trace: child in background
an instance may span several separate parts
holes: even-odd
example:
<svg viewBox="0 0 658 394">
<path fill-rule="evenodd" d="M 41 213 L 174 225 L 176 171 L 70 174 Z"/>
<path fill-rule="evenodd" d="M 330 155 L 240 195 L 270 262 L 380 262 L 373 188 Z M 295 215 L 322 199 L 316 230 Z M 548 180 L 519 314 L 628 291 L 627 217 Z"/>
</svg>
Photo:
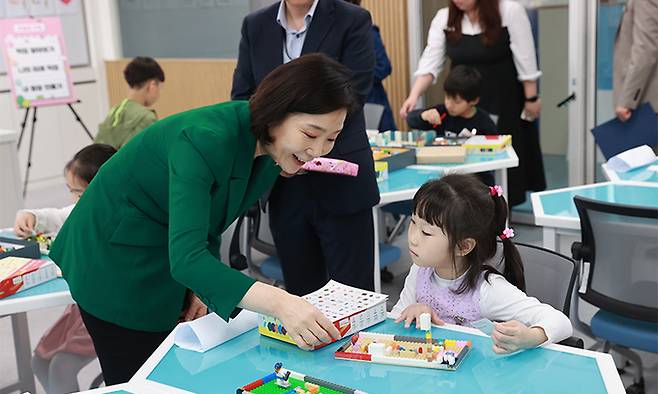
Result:
<svg viewBox="0 0 658 394">
<path fill-rule="evenodd" d="M 117 106 L 112 108 L 108 116 L 99 126 L 99 131 L 94 142 L 108 144 L 118 149 L 124 145 L 139 132 L 157 121 L 157 116 L 154 110 L 147 108 L 153 105 L 159 98 L 161 85 L 165 80 L 165 76 L 161 67 L 154 59 L 147 57 L 136 57 L 126 67 L 124 71 L 124 77 L 129 86 L 130 90 L 128 97 Z"/>
<path fill-rule="evenodd" d="M 77 304 L 68 305 L 61 317 L 57 321 L 42 337 L 37 346 L 32 361 L 32 369 L 47 393 L 56 394 L 75 392 L 79 391 L 77 375 L 81 369 L 96 357 L 92 341 L 81 318 Z M 100 168 L 116 151 L 112 146 L 101 144 L 93 144 L 81 149 L 65 167 L 65 176 L 73 204 L 61 209 L 54 208 L 23 210 L 18 212 L 14 228 L 16 234 L 22 237 L 30 236 L 34 232 L 54 233 L 58 232 L 80 197 Z"/>
<path fill-rule="evenodd" d="M 478 135 L 494 135 L 498 134 L 496 125 L 489 114 L 485 111 L 476 107 L 479 101 L 481 90 L 481 74 L 474 68 L 460 65 L 452 68 L 444 83 L 445 96 L 444 103 L 422 110 L 411 111 L 407 117 L 407 123 L 411 128 L 421 130 L 436 130 L 438 136 L 458 136 L 464 128 L 470 132 L 475 128 Z M 487 186 L 493 186 L 495 182 L 494 172 L 488 171 L 476 174 Z"/>
<path fill-rule="evenodd" d="M 508 208 L 499 186 L 489 187 L 483 184 L 473 175 L 453 174 L 424 184 L 413 198 L 413 213 L 408 232 L 409 249 L 413 263 L 398 302 L 392 310 L 398 322 L 404 321 L 407 328 L 415 319 L 417 328 L 419 316 L 426 312 L 431 314 L 433 323 L 440 325 L 446 323 L 466 325 L 483 318 L 495 321 L 492 336 L 494 352 L 502 354 L 564 340 L 572 334 L 570 320 L 561 312 L 526 295 L 522 261 L 511 239 L 513 231 L 506 227 Z M 495 256 L 497 248 L 497 237 L 503 241 L 504 271 L 501 275 L 495 268 L 485 263 Z"/>
<path fill-rule="evenodd" d="M 481 92 L 481 75 L 475 68 L 460 65 L 452 68 L 443 85 L 445 93 L 444 104 L 439 104 L 425 109 L 412 111 L 407 115 L 407 123 L 411 128 L 421 130 L 436 130 L 438 135 L 443 136 L 447 132 L 458 134 L 465 128 L 470 131 L 475 128 L 479 135 L 494 135 L 498 134 L 496 126 L 490 115 L 484 110 L 477 108 Z"/>
</svg>

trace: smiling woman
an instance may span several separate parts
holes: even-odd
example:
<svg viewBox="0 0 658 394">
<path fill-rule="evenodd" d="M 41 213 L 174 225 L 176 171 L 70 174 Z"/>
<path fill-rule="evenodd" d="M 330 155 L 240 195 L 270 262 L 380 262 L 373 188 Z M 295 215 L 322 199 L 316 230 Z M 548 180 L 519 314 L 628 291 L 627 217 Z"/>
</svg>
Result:
<svg viewBox="0 0 658 394">
<path fill-rule="evenodd" d="M 206 313 L 206 306 L 227 321 L 242 308 L 278 317 L 299 347 L 308 348 L 339 336 L 338 331 L 320 312 L 301 298 L 274 287 L 259 283 L 219 261 L 220 234 L 269 188 L 281 172 L 291 176 L 298 172 L 304 162 L 330 151 L 355 100 L 349 70 L 322 54 L 304 56 L 278 68 L 265 78 L 249 102 L 234 101 L 201 108 L 168 117 L 154 124 L 135 137 L 101 168 L 61 230 L 49 256 L 60 266 L 92 339 L 108 386 L 127 381 L 169 333 L 181 316 L 189 320 Z"/>
</svg>

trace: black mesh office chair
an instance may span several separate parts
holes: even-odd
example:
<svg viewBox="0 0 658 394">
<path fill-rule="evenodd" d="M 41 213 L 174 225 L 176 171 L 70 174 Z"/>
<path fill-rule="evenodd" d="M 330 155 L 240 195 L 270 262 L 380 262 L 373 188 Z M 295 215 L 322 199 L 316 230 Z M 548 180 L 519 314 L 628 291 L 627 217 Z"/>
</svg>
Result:
<svg viewBox="0 0 658 394">
<path fill-rule="evenodd" d="M 570 312 L 572 294 L 577 275 L 575 262 L 570 258 L 559 253 L 533 245 L 515 242 L 524 265 L 524 275 L 526 283 L 526 294 L 536 298 L 540 301 L 549 305 L 569 316 Z M 496 255 L 489 263 L 503 273 L 504 263 L 500 263 L 502 255 L 502 242 L 499 241 Z M 580 338 L 573 336 L 564 340 L 559 344 L 584 349 L 584 341 Z"/>
<path fill-rule="evenodd" d="M 574 259 L 581 261 L 578 297 L 599 308 L 588 325 L 579 318 L 577 308 L 573 308 L 574 323 L 579 330 L 599 341 L 594 347 L 603 346 L 603 352 L 614 350 L 632 362 L 637 366 L 633 385 L 627 388 L 627 392 L 638 393 L 644 392 L 641 357 L 630 348 L 649 352 L 658 353 L 658 208 L 648 208 L 607 203 L 576 196 L 574 200 L 580 217 L 581 231 L 581 242 L 576 242 L 571 246 Z"/>
</svg>

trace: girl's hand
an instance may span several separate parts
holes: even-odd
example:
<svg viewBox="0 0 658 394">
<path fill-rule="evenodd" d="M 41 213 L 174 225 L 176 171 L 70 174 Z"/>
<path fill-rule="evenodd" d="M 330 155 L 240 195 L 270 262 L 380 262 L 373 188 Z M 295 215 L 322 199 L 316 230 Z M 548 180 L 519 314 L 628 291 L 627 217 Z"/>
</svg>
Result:
<svg viewBox="0 0 658 394">
<path fill-rule="evenodd" d="M 531 119 L 535 119 L 539 117 L 541 109 L 541 101 L 539 98 L 537 101 L 531 102 L 526 101 L 524 107 L 524 109 L 526 113 Z"/>
<path fill-rule="evenodd" d="M 275 316 L 280 320 L 287 331 L 287 333 L 301 349 L 310 350 L 322 343 L 328 344 L 334 340 L 340 338 L 340 333 L 336 327 L 316 308 L 302 298 L 297 296 L 286 293 L 285 297 L 281 301 L 278 305 L 275 311 Z"/>
<path fill-rule="evenodd" d="M 409 112 L 415 109 L 417 101 L 418 98 L 413 96 L 409 96 L 404 102 L 399 112 L 401 117 L 406 119 L 407 116 Z"/>
<path fill-rule="evenodd" d="M 396 324 L 404 320 L 405 324 L 404 323 L 405 328 L 409 328 L 412 321 L 416 320 L 416 328 L 420 330 L 420 325 L 419 318 L 421 314 L 426 313 L 430 313 L 432 323 L 439 325 L 443 325 L 445 324 L 440 318 L 438 314 L 428 306 L 424 304 L 413 304 L 404 309 L 400 316 L 396 320 Z"/>
<path fill-rule="evenodd" d="M 421 118 L 427 122 L 435 126 L 440 124 L 442 123 L 440 114 L 439 113 L 437 109 L 433 108 L 432 108 L 421 113 Z"/>
<path fill-rule="evenodd" d="M 22 212 L 17 215 L 14 226 L 14 231 L 18 236 L 22 238 L 26 238 L 34 234 L 35 230 L 36 223 L 36 219 L 35 215 L 29 212 Z"/>
<path fill-rule="evenodd" d="M 494 323 L 494 329 L 491 336 L 493 343 L 493 351 L 498 354 L 503 354 L 512 353 L 522 349 L 526 349 L 535 347 L 547 341 L 548 339 L 543 329 L 539 327 L 534 327 L 530 328 L 518 321 L 514 320 L 508 322 L 498 323 Z"/>
<path fill-rule="evenodd" d="M 188 297 L 187 303 L 188 307 L 181 314 L 181 321 L 190 321 L 200 317 L 205 316 L 208 312 L 208 308 L 195 294 L 188 290 L 187 298 Z"/>
</svg>

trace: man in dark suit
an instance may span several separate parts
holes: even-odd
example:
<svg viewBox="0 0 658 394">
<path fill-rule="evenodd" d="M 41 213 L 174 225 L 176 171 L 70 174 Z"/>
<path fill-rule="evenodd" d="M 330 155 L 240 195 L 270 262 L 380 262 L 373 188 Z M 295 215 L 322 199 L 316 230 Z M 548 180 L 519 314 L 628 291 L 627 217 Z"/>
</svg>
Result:
<svg viewBox="0 0 658 394">
<path fill-rule="evenodd" d="M 374 289 L 374 232 L 372 208 L 379 200 L 372 156 L 365 131 L 364 115 L 362 109 L 349 115 L 333 150 L 326 156 L 350 161 L 360 165 L 358 177 L 311 173 L 291 178 L 279 177 L 269 197 L 270 226 L 281 262 L 287 291 L 300 296 L 320 288 L 330 279 L 365 289 Z M 375 60 L 371 32 L 371 18 L 368 11 L 340 0 L 285 0 L 248 15 L 243 22 L 238 61 L 233 80 L 232 99 L 247 99 L 266 75 L 277 66 L 308 53 L 321 52 L 347 66 L 353 73 L 353 83 L 361 103 L 365 102 L 371 87 Z M 308 130 L 299 130 L 310 138 Z"/>
</svg>

